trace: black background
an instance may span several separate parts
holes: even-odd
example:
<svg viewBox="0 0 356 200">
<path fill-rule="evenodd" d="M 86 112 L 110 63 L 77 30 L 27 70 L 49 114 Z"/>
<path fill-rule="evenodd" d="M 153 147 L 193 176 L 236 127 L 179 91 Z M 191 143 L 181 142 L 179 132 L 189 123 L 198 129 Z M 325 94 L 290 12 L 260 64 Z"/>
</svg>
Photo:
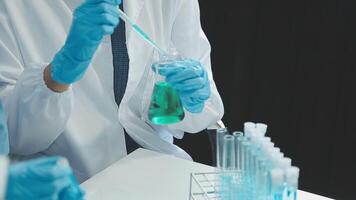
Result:
<svg viewBox="0 0 356 200">
<path fill-rule="evenodd" d="M 268 134 L 287 156 L 293 158 L 293 164 L 301 168 L 300 189 L 338 199 L 356 199 L 356 138 L 356 0 L 221 0 L 217 1 L 207 0 L 200 0 L 203 27 L 212 45 L 212 60 L 214 77 L 225 105 L 224 123 L 232 130 L 241 130 L 244 121 L 264 122 L 270 126 Z M 211 164 L 210 146 L 206 134 L 202 134 L 188 135 L 177 143 L 188 151 L 196 161 Z"/>
</svg>

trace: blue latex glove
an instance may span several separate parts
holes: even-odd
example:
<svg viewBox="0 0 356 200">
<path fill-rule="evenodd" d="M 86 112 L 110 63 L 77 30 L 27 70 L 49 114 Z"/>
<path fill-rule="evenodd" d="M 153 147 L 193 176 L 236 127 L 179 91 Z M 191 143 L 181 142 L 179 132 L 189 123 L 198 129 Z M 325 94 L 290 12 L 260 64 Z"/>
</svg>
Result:
<svg viewBox="0 0 356 200">
<path fill-rule="evenodd" d="M 63 190 L 62 191 L 59 196 L 59 200 L 80 200 L 84 199 L 84 196 L 85 192 L 79 187 L 79 183 L 78 182 L 74 176 L 73 173 L 70 178 L 72 183 L 71 186 L 68 187 Z"/>
<path fill-rule="evenodd" d="M 0 155 L 7 155 L 9 151 L 9 144 L 8 135 L 7 122 L 4 110 L 2 105 L 0 101 Z"/>
<path fill-rule="evenodd" d="M 51 73 L 52 79 L 61 84 L 71 84 L 81 79 L 88 67 L 96 51 L 104 36 L 112 34 L 119 22 L 119 14 L 117 6 L 121 4 L 121 0 L 87 0 L 74 11 L 72 24 L 66 41 L 64 45 L 54 58 L 51 64 Z"/>
<path fill-rule="evenodd" d="M 166 77 L 166 81 L 172 85 L 174 89 L 175 89 L 179 92 L 183 105 L 185 109 L 192 113 L 198 113 L 202 112 L 206 100 L 210 97 L 211 93 L 208 75 L 201 63 L 192 59 L 179 59 L 162 63 L 158 65 L 153 65 L 154 71 L 156 67 L 159 66 L 159 74 Z"/>
<path fill-rule="evenodd" d="M 71 170 L 68 165 L 61 164 L 62 158 L 56 157 L 50 158 L 42 158 L 26 162 L 15 164 L 10 166 L 9 170 L 9 174 L 7 190 L 6 197 L 7 200 L 25 200 L 34 199 L 45 200 L 58 200 L 60 196 L 71 196 L 72 194 L 67 194 L 73 190 L 80 191 L 79 186 L 74 183 L 72 179 L 73 174 Z M 76 200 L 77 199 L 82 199 L 83 194 L 73 194 L 77 196 Z M 67 200 L 71 200 L 70 198 Z"/>
</svg>

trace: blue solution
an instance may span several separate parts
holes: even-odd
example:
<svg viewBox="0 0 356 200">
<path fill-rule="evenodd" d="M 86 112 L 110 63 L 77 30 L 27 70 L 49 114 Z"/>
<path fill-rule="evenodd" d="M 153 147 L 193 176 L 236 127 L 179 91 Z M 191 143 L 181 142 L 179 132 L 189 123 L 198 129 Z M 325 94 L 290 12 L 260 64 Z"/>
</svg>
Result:
<svg viewBox="0 0 356 200">
<path fill-rule="evenodd" d="M 232 176 L 229 174 L 223 173 L 220 177 L 221 188 L 220 191 L 221 200 L 232 200 L 231 193 L 230 195 L 231 190 L 232 180 Z"/>
<path fill-rule="evenodd" d="M 283 194 L 277 193 L 278 194 L 274 194 L 273 200 L 283 200 Z"/>
<path fill-rule="evenodd" d="M 272 186 L 272 190 L 273 200 L 284 200 L 284 197 L 285 185 L 281 185 L 276 187 Z"/>
<path fill-rule="evenodd" d="M 288 188 L 287 191 L 287 200 L 297 200 L 297 192 L 295 188 Z"/>
<path fill-rule="evenodd" d="M 233 171 L 229 172 L 225 172 L 220 175 L 220 184 L 221 182 L 220 189 L 220 200 L 246 200 L 248 199 L 244 196 L 243 189 L 246 185 L 243 184 L 241 172 Z"/>
</svg>

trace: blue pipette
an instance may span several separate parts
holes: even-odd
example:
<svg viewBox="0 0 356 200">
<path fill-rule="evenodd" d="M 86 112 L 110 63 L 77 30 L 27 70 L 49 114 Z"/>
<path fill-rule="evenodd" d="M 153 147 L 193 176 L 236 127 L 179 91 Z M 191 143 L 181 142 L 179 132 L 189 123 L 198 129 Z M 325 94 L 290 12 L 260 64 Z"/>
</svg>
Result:
<svg viewBox="0 0 356 200">
<path fill-rule="evenodd" d="M 127 23 L 131 25 L 133 29 L 141 38 L 147 42 L 153 47 L 157 50 L 158 50 L 161 55 L 167 55 L 166 51 L 165 51 L 156 44 L 141 28 L 136 24 L 120 9 L 118 9 L 119 11 L 120 18 L 126 22 Z"/>
</svg>

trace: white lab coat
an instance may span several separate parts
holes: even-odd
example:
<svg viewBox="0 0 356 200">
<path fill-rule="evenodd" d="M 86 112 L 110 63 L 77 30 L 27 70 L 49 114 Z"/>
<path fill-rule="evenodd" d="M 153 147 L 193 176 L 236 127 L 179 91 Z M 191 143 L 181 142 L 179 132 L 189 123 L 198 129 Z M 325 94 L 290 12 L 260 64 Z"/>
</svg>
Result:
<svg viewBox="0 0 356 200">
<path fill-rule="evenodd" d="M 172 143 L 173 137 L 182 138 L 185 132 L 193 133 L 203 130 L 223 117 L 223 105 L 213 80 L 210 62 L 210 45 L 201 28 L 198 0 L 124 0 L 124 11 L 149 34 L 160 45 L 166 49 L 172 42 L 183 56 L 200 60 L 208 71 L 212 93 L 201 114 L 192 114 L 187 112 L 184 120 L 177 124 L 160 127 L 150 125 L 147 121 L 145 112 L 150 99 L 153 83 L 150 66 L 154 59 L 154 50 L 144 42 L 128 27 L 126 36 L 130 63 L 129 77 L 125 95 L 119 109 L 114 100 L 112 55 L 110 37 L 105 38 L 96 54 L 91 66 L 82 80 L 72 85 L 69 91 L 62 93 L 54 93 L 45 86 L 43 79 L 43 70 L 63 44 L 71 22 L 72 11 L 80 4 L 82 0 L 0 0 L 0 96 L 9 114 L 8 123 L 11 153 L 29 158 L 41 155 L 61 155 L 67 157 L 80 181 L 85 180 L 126 155 L 123 130 L 123 126 L 132 138 L 145 148 L 190 159 L 187 153 Z"/>
<path fill-rule="evenodd" d="M 8 171 L 9 159 L 8 161 L 7 157 L 3 156 L 0 155 L 0 200 L 4 200 L 5 199 L 6 189 L 7 183 Z"/>
</svg>

